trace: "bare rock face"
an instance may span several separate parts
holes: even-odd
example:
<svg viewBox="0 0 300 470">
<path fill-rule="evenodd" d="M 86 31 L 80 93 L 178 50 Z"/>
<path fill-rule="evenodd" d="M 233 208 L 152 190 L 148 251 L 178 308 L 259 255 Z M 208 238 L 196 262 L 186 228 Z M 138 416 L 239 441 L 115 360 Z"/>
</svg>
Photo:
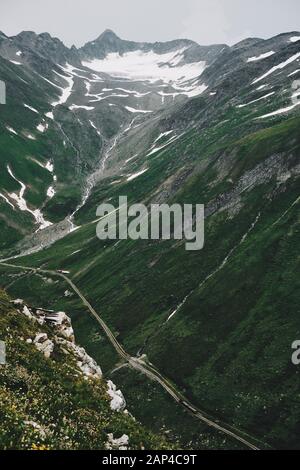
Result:
<svg viewBox="0 0 300 470">
<path fill-rule="evenodd" d="M 112 410 L 117 411 L 123 411 L 126 407 L 126 402 L 124 397 L 121 391 L 117 390 L 116 386 L 112 381 L 108 381 L 108 393 L 111 398 L 111 401 L 110 406 Z"/>
<path fill-rule="evenodd" d="M 24 305 L 23 310 L 23 314 L 29 318 L 32 319 L 34 319 L 34 317 L 26 305 Z"/>
<path fill-rule="evenodd" d="M 75 344 L 75 340 L 74 331 L 72 327 L 71 320 L 64 312 L 56 312 L 39 308 L 28 307 L 23 300 L 19 299 L 11 302 L 19 308 L 19 311 L 32 321 L 36 322 L 42 326 L 47 325 L 53 329 L 53 340 L 49 340 L 47 333 L 38 333 L 34 339 L 27 339 L 27 344 L 33 343 L 37 349 L 43 353 L 49 359 L 56 345 L 66 354 L 72 354 L 76 360 L 76 363 L 81 373 L 88 379 L 102 379 L 102 370 L 93 358 L 88 355 L 84 349 Z M 125 400 L 121 398 L 122 394 L 118 391 L 114 400 L 114 409 L 118 409 Z M 111 385 L 110 390 L 114 389 Z"/>
<path fill-rule="evenodd" d="M 60 337 L 56 337 L 55 339 L 58 344 L 62 346 L 65 352 L 73 354 L 77 361 L 77 365 L 83 374 L 88 378 L 98 379 L 102 378 L 102 373 L 101 369 L 98 365 L 95 360 L 88 355 L 85 350 L 77 345 L 73 342 Z"/>
<path fill-rule="evenodd" d="M 54 349 L 54 344 L 50 339 L 49 341 L 48 337 L 46 333 L 38 333 L 33 341 L 33 343 L 38 351 L 42 352 L 46 358 L 50 358 L 51 355 Z"/>
<path fill-rule="evenodd" d="M 20 306 L 24 305 L 24 300 L 22 299 L 16 299 L 11 302 L 11 303 L 16 306 Z"/>
<path fill-rule="evenodd" d="M 45 317 L 45 321 L 52 324 L 54 328 L 56 335 L 59 336 L 63 337 L 68 340 L 72 342 L 76 341 L 75 340 L 74 331 L 71 324 L 71 319 L 67 316 L 65 312 L 59 312 L 55 313 L 48 313 Z"/>
<path fill-rule="evenodd" d="M 74 356 L 79 373 L 83 374 L 86 380 L 99 380 L 103 378 L 102 370 L 95 360 L 86 353 L 85 349 L 75 344 L 74 331 L 72 327 L 71 320 L 65 312 L 56 312 L 40 308 L 35 308 L 27 306 L 22 299 L 18 299 L 11 302 L 18 308 L 19 312 L 32 321 L 42 326 L 49 326 L 53 331 L 53 337 L 49 338 L 47 333 L 43 332 L 36 334 L 35 338 L 27 338 L 25 343 L 34 345 L 37 350 L 44 354 L 45 358 L 50 358 L 55 348 L 59 348 L 64 354 Z M 122 393 L 110 379 L 107 383 L 107 393 L 110 399 L 110 407 L 113 411 L 126 413 L 126 401 Z M 122 443 L 127 441 L 123 435 L 121 439 L 114 440 L 112 435 L 109 448 L 117 448 L 121 449 L 128 444 Z"/>
<path fill-rule="evenodd" d="M 106 449 L 109 450 L 126 450 L 128 449 L 129 441 L 129 437 L 125 434 L 120 437 L 115 439 L 113 434 L 108 434 L 108 441 L 106 444 Z"/>
</svg>

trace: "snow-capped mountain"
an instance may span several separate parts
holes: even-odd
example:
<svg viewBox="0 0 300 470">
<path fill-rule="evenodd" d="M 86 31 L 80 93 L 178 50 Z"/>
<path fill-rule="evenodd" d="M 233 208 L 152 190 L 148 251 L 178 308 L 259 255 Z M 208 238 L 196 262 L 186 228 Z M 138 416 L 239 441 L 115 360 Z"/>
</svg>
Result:
<svg viewBox="0 0 300 470">
<path fill-rule="evenodd" d="M 105 31 L 98 39 L 78 50 L 73 46 L 70 50 L 59 40 L 46 33 L 38 35 L 32 32 L 23 32 L 9 39 L 4 33 L 0 34 L 0 53 L 2 77 L 7 83 L 8 107 L 3 109 L 2 120 L 5 132 L 15 146 L 20 139 L 24 141 L 24 158 L 27 162 L 26 178 L 17 168 L 23 164 L 14 162 L 8 155 L 3 162 L 3 170 L 5 177 L 1 192 L 1 199 L 7 205 L 6 210 L 13 211 L 9 219 L 20 219 L 23 226 L 22 233 L 26 233 L 28 224 L 35 226 L 36 232 L 63 218 L 78 206 L 84 189 L 80 189 L 84 179 L 97 165 L 99 154 L 113 135 L 137 125 L 151 115 L 204 92 L 208 86 L 200 79 L 203 72 L 227 46 L 202 47 L 191 41 L 183 40 L 152 44 L 124 41 L 110 31 Z M 74 177 L 80 185 L 73 188 L 68 198 L 56 204 L 60 191 L 69 192 L 68 180 L 72 181 Z M 34 147 L 38 147 L 41 140 L 53 147 L 53 139 L 48 138 L 57 133 L 55 150 L 38 152 Z M 52 207 L 54 212 L 49 220 L 42 213 L 45 207 Z M 60 233 L 73 229 L 73 224 L 62 222 L 63 228 Z M 81 135 L 80 141 L 74 136 L 69 136 L 74 132 Z M 34 204 L 35 191 L 40 192 Z M 37 172 L 41 174 L 37 179 L 33 174 Z"/>
<path fill-rule="evenodd" d="M 299 75 L 299 33 L 295 32 L 283 34 L 269 40 L 247 39 L 230 48 L 226 45 L 200 46 L 191 40 L 177 40 L 164 43 L 138 43 L 121 39 L 108 29 L 95 40 L 78 49 L 65 47 L 62 42 L 46 33 L 38 35 L 32 32 L 23 32 L 12 38 L 0 33 L 0 54 L 2 78 L 7 81 L 8 107 L 2 109 L 2 127 L 7 139 L 11 140 L 12 150 L 4 155 L 2 163 L 3 181 L 0 191 L 1 198 L 18 238 L 28 232 L 40 230 L 60 222 L 58 233 L 62 235 L 74 228 L 74 223 L 64 218 L 80 208 L 87 198 L 94 183 L 94 175 L 102 171 L 101 155 L 104 151 L 103 161 L 111 161 L 106 151 L 111 145 L 109 141 L 120 134 L 125 134 L 146 122 L 159 119 L 159 115 L 202 95 L 217 110 L 224 100 L 250 119 L 253 112 L 256 120 L 292 111 L 297 107 L 297 102 L 291 102 L 291 84 Z M 23 142 L 22 161 L 15 161 L 19 141 Z M 157 146 L 151 144 L 147 153 L 151 154 Z M 26 160 L 25 174 L 19 170 Z M 263 107 L 263 112 L 256 114 L 257 106 Z M 23 228 L 17 228 L 20 219 Z M 68 184 L 75 180 L 77 185 Z M 53 135 L 56 143 L 53 149 Z"/>
</svg>

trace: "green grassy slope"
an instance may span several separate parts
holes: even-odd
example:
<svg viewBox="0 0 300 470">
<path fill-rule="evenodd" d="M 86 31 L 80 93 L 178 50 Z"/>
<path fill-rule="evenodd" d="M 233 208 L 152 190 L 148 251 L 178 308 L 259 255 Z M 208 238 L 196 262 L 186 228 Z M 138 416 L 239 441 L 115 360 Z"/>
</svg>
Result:
<svg viewBox="0 0 300 470">
<path fill-rule="evenodd" d="M 299 162 L 299 117 L 252 130 L 245 125 L 226 129 L 227 138 L 220 139 L 218 126 L 208 130 L 204 136 L 192 130 L 166 150 L 160 152 L 149 162 L 149 171 L 134 181 L 111 186 L 111 179 L 104 180 L 89 200 L 85 211 L 78 215 L 77 223 L 95 219 L 96 204 L 111 197 L 114 203 L 119 194 L 128 194 L 131 201 L 149 200 L 167 188 L 167 202 L 200 202 L 219 209 L 206 219 L 206 246 L 201 252 L 187 253 L 182 244 L 171 242 L 124 241 L 120 243 L 101 242 L 96 238 L 95 224 L 89 223 L 52 247 L 21 261 L 33 265 L 69 269 L 73 278 L 110 326 L 130 353 L 144 352 L 152 362 L 190 396 L 203 409 L 248 432 L 272 446 L 298 448 L 297 433 L 300 410 L 295 404 L 299 382 L 297 370 L 291 363 L 291 344 L 299 334 L 298 318 L 299 222 L 298 213 L 299 183 L 297 169 Z M 30 278 L 13 279 L 14 283 L 8 288 L 14 293 L 34 299 L 46 297 L 49 303 L 55 297 L 58 306 L 69 306 L 74 313 L 74 325 L 93 357 L 104 357 L 104 366 L 108 371 L 114 366 L 116 358 L 91 321 L 81 317 L 76 299 L 64 297 L 65 286 L 54 284 L 46 287 L 43 280 Z M 166 178 L 191 167 L 185 178 L 166 186 Z M 187 295 L 189 299 L 169 322 L 165 323 L 168 317 Z M 7 274 L 2 274 L 1 283 L 8 283 Z"/>
</svg>

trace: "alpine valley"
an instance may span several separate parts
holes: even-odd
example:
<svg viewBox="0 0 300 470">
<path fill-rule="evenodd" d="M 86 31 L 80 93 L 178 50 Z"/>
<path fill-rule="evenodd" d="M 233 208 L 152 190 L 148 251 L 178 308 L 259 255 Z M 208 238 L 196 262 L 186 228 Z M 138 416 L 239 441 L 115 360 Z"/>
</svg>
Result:
<svg viewBox="0 0 300 470">
<path fill-rule="evenodd" d="M 6 105 L 0 105 L 0 287 L 5 291 L 0 294 L 0 339 L 6 341 L 8 362 L 0 370 L 1 418 L 9 432 L 0 431 L 0 448 L 48 448 L 247 449 L 299 449 L 300 405 L 300 369 L 291 362 L 292 343 L 300 338 L 299 225 L 300 180 L 300 32 L 288 32 L 270 39 L 248 38 L 231 47 L 224 44 L 205 46 L 183 39 L 162 43 L 139 43 L 121 39 L 109 29 L 83 47 L 68 47 L 47 33 L 22 32 L 11 38 L 0 32 L 0 80 L 6 84 Z M 106 201 L 118 207 L 119 196 L 128 196 L 128 204 L 205 204 L 205 245 L 201 251 L 185 251 L 184 240 L 99 240 L 96 235 L 98 205 Z M 74 328 L 75 336 L 67 346 L 54 328 L 58 318 L 67 318 L 67 328 Z M 126 411 L 109 406 L 109 393 L 126 399 Z M 42 322 L 43 312 L 57 312 L 55 320 Z M 51 391 L 55 397 L 55 382 L 61 391 L 51 405 Z M 89 364 L 102 372 L 89 374 Z M 85 359 L 77 357 L 78 348 Z M 38 403 L 41 413 L 31 403 Z"/>
</svg>

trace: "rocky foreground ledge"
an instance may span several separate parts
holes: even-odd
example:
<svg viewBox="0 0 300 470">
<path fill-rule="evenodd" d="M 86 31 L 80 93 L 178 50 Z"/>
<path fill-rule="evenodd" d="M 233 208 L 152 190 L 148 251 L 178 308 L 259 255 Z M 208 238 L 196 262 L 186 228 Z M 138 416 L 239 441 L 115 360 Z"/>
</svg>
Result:
<svg viewBox="0 0 300 470">
<path fill-rule="evenodd" d="M 122 393 L 113 382 L 104 379 L 100 366 L 87 353 L 84 349 L 76 344 L 71 321 L 66 313 L 31 307 L 20 299 L 12 300 L 0 289 L 0 340 L 5 342 L 6 350 L 6 364 L 0 366 L 0 449 L 40 450 L 113 449 L 119 450 L 136 449 L 167 449 L 173 446 L 165 437 L 151 433 L 135 420 L 126 409 L 126 403 Z"/>
<path fill-rule="evenodd" d="M 22 299 L 16 299 L 11 302 L 23 316 L 24 315 L 32 321 L 42 326 L 47 325 L 52 329 L 53 335 L 50 340 L 47 333 L 43 332 L 36 333 L 34 338 L 26 338 L 26 343 L 31 344 L 47 358 L 50 358 L 56 348 L 67 355 L 72 355 L 76 360 L 76 364 L 78 368 L 78 372 L 82 374 L 85 380 L 96 380 L 102 379 L 103 375 L 100 367 L 93 358 L 86 353 L 85 349 L 75 344 L 75 336 L 70 317 L 64 312 L 57 312 L 29 307 Z M 107 392 L 110 399 L 110 406 L 112 410 L 127 413 L 125 399 L 122 393 L 115 385 L 112 381 L 107 381 Z M 129 443 L 129 438 L 126 434 L 115 440 L 113 434 L 108 434 L 107 449 L 117 448 L 120 450 L 126 450 Z M 30 424 L 37 426 L 35 422 Z"/>
</svg>

